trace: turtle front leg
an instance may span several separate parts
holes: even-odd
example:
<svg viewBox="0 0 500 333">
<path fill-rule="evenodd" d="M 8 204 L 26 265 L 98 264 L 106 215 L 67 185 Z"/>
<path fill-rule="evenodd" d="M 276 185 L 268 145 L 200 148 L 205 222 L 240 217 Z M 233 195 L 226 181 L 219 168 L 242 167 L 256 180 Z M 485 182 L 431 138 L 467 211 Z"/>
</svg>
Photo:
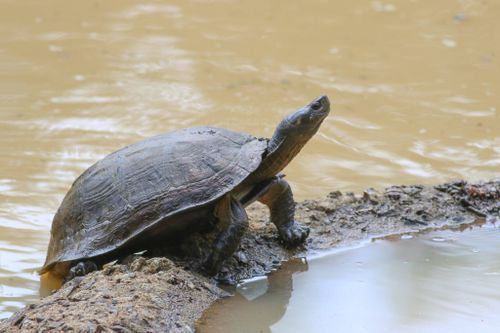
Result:
<svg viewBox="0 0 500 333">
<path fill-rule="evenodd" d="M 245 210 L 241 203 L 229 194 L 228 194 L 218 202 L 214 210 L 214 214 L 218 220 L 217 228 L 221 230 L 214 243 L 213 249 L 205 262 L 204 267 L 209 274 L 214 275 L 218 272 L 224 260 L 231 256 L 235 252 L 239 245 L 241 239 L 248 226 L 248 218 Z"/>
<path fill-rule="evenodd" d="M 286 244 L 293 246 L 303 243 L 309 234 L 309 228 L 298 223 L 294 220 L 295 210 L 295 203 L 293 199 L 293 195 L 290 187 L 287 181 L 281 177 L 276 177 L 267 189 L 257 200 L 268 206 L 270 210 L 271 221 L 277 228 L 279 235 Z"/>
</svg>

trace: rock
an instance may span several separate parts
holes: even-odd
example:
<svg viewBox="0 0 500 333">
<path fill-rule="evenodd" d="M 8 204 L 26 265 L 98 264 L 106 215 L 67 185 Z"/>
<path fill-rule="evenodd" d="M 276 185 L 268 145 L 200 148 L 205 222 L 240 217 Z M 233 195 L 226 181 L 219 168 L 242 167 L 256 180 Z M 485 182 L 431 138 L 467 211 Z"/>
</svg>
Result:
<svg viewBox="0 0 500 333">
<path fill-rule="evenodd" d="M 381 196 L 379 192 L 372 188 L 367 188 L 363 193 L 363 200 L 367 201 L 373 204 L 378 204 L 380 201 L 380 196 Z"/>
<path fill-rule="evenodd" d="M 234 256 L 237 261 L 241 264 L 246 264 L 248 263 L 248 259 L 243 251 L 238 251 Z"/>
<path fill-rule="evenodd" d="M 337 199 L 341 197 L 342 197 L 342 193 L 339 191 L 332 191 L 334 192 L 330 192 L 327 196 L 328 198 L 333 199 Z"/>
<path fill-rule="evenodd" d="M 128 265 L 132 271 L 140 271 L 142 267 L 146 264 L 146 258 L 142 257 L 137 257 L 139 258 L 135 258 L 135 260 L 131 261 Z"/>
</svg>

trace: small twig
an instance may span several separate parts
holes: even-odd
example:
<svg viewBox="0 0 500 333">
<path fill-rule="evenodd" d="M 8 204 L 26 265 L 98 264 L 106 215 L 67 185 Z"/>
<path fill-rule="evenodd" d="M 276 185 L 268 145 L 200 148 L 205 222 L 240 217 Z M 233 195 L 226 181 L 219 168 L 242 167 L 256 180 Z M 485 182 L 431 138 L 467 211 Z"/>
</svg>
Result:
<svg viewBox="0 0 500 333">
<path fill-rule="evenodd" d="M 71 290 L 65 295 L 69 300 L 69 297 L 80 285 L 84 278 L 85 277 L 76 277 L 72 279 L 73 285 L 72 283 Z"/>
<path fill-rule="evenodd" d="M 473 205 L 471 202 L 464 198 L 463 197 L 460 201 L 463 207 L 479 216 L 484 217 L 488 216 L 487 215 Z"/>
<path fill-rule="evenodd" d="M 410 225 L 416 225 L 414 224 L 423 225 L 428 225 L 428 223 L 417 219 L 414 219 L 406 217 L 402 217 L 402 221 L 403 220 L 405 224 Z"/>
</svg>

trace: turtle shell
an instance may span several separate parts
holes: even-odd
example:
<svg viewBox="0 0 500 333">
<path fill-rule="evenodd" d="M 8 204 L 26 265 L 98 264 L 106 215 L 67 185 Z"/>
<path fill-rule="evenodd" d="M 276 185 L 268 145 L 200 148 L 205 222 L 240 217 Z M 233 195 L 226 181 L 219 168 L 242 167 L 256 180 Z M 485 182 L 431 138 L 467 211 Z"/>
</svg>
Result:
<svg viewBox="0 0 500 333">
<path fill-rule="evenodd" d="M 153 137 L 126 147 L 107 156 L 93 165 L 77 178 L 66 195 L 53 220 L 50 240 L 46 261 L 41 271 L 43 273 L 51 269 L 54 264 L 58 263 L 91 258 L 111 252 L 125 245 L 134 238 L 159 223 L 170 223 L 172 217 L 184 211 L 206 206 L 232 190 L 259 166 L 267 145 L 266 141 L 252 136 L 224 129 L 207 127 L 197 127 L 173 132 Z"/>
</svg>

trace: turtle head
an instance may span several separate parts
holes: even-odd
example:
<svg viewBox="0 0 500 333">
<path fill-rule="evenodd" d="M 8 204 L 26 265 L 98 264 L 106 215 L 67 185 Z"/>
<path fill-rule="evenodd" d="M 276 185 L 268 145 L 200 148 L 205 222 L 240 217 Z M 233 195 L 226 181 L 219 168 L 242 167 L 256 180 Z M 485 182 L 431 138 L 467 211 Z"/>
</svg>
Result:
<svg viewBox="0 0 500 333">
<path fill-rule="evenodd" d="M 275 134 L 287 139 L 289 139 L 307 142 L 317 131 L 322 122 L 330 112 L 330 104 L 328 96 L 324 95 L 315 99 L 308 104 L 285 117 L 277 127 Z"/>
<path fill-rule="evenodd" d="M 258 173 L 261 178 L 272 177 L 281 171 L 296 155 L 313 135 L 318 131 L 319 127 L 330 111 L 330 103 L 328 97 L 324 95 L 315 99 L 305 106 L 288 115 L 280 122 L 268 144 L 267 152 L 262 165 Z"/>
</svg>

